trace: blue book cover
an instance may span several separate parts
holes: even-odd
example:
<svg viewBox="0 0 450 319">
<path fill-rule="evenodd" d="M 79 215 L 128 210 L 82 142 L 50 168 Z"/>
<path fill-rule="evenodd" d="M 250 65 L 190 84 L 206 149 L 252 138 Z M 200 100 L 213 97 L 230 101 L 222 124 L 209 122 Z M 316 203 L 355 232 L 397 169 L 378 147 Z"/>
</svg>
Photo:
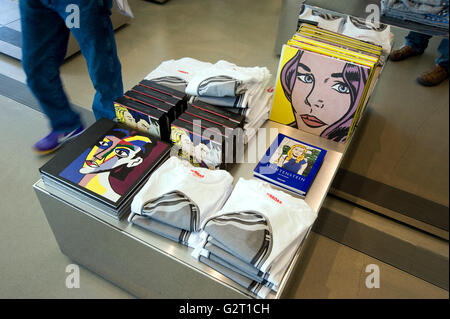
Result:
<svg viewBox="0 0 450 319">
<path fill-rule="evenodd" d="M 327 151 L 321 148 L 297 140 L 280 133 L 269 148 L 254 170 L 254 176 L 296 193 L 305 197 L 322 163 Z"/>
</svg>

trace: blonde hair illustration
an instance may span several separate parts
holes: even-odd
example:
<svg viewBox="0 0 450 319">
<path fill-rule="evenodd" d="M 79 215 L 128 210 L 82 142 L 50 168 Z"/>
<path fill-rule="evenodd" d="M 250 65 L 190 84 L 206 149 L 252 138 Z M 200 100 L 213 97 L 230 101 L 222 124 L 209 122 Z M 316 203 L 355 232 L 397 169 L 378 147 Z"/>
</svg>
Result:
<svg viewBox="0 0 450 319">
<path fill-rule="evenodd" d="M 127 112 L 127 108 L 124 107 L 118 104 L 115 104 L 115 111 L 118 121 L 122 123 L 125 122 L 124 113 L 126 110 Z"/>
<path fill-rule="evenodd" d="M 296 163 L 298 163 L 304 159 L 305 154 L 307 150 L 306 147 L 300 144 L 294 144 L 290 149 L 287 154 L 286 161 L 290 161 L 294 155 L 293 154 L 294 149 L 296 148 L 300 148 L 303 150 L 301 155 L 296 158 Z"/>
<path fill-rule="evenodd" d="M 181 145 L 181 137 L 184 136 L 188 136 L 188 133 L 184 130 L 180 128 L 174 127 L 172 127 L 171 130 L 171 140 L 174 144 L 179 145 Z"/>
<path fill-rule="evenodd" d="M 190 139 L 190 137 L 187 131 L 183 129 L 176 127 L 172 127 L 171 130 L 171 140 L 175 146 L 176 145 L 179 149 L 178 152 L 178 157 L 182 159 L 186 159 L 192 160 L 193 150 L 194 145 L 193 144 Z"/>
</svg>

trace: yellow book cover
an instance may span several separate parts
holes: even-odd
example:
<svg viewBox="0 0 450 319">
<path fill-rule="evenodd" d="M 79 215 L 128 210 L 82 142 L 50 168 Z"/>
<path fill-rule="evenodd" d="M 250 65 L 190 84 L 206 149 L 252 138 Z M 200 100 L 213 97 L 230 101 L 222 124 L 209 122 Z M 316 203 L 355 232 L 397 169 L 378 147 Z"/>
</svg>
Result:
<svg viewBox="0 0 450 319">
<path fill-rule="evenodd" d="M 277 122 L 338 142 L 345 143 L 365 88 L 371 69 L 367 67 L 316 53 L 285 45 L 284 44 L 279 64 L 274 99 L 270 119 Z"/>
<path fill-rule="evenodd" d="M 302 24 L 299 28 L 298 33 L 305 32 L 313 34 L 317 36 L 332 39 L 336 42 L 342 41 L 348 43 L 352 43 L 355 45 L 361 46 L 375 51 L 381 54 L 382 50 L 382 47 L 378 45 L 360 40 L 356 38 L 354 38 L 338 33 L 333 32 L 331 31 L 307 24 Z"/>
<path fill-rule="evenodd" d="M 351 48 L 358 50 L 360 50 L 369 54 L 373 54 L 375 56 L 379 56 L 381 55 L 381 51 L 375 50 L 366 46 L 362 45 L 360 43 L 348 41 L 347 40 L 336 37 L 325 35 L 317 34 L 317 33 L 307 29 L 304 29 L 297 33 L 297 34 L 310 37 L 314 39 L 316 39 L 320 41 L 325 41 L 342 45 Z"/>
<path fill-rule="evenodd" d="M 323 55 L 327 55 L 333 57 L 358 64 L 364 65 L 372 68 L 374 65 L 374 61 L 369 61 L 365 59 L 362 59 L 333 50 L 331 50 L 324 48 L 308 44 L 301 41 L 295 40 L 289 40 L 288 45 L 300 48 L 309 51 L 318 53 Z"/>
<path fill-rule="evenodd" d="M 304 30 L 301 32 L 294 33 L 294 37 L 297 36 L 315 41 L 321 42 L 321 43 L 334 46 L 338 46 L 344 49 L 348 50 L 352 50 L 359 53 L 370 56 L 374 58 L 379 59 L 381 52 L 363 47 L 352 43 L 333 39 L 324 37 L 320 37 L 308 31 Z"/>
<path fill-rule="evenodd" d="M 302 36 L 296 34 L 296 35 L 293 36 L 292 40 L 296 40 L 298 41 L 307 43 L 313 46 L 321 47 L 329 50 L 333 50 L 337 52 L 345 55 L 349 55 L 357 58 L 373 62 L 374 63 L 378 62 L 378 57 L 376 57 L 364 54 L 345 48 L 340 47 L 336 45 L 332 45 L 322 42 L 310 39 L 306 37 Z"/>
</svg>

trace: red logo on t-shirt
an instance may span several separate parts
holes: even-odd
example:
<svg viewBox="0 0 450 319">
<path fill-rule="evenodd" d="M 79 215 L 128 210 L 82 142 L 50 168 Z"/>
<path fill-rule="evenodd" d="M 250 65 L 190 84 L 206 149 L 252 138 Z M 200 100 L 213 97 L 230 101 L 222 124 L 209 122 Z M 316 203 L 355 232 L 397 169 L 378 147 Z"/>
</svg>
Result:
<svg viewBox="0 0 450 319">
<path fill-rule="evenodd" d="M 272 93 L 274 90 L 273 86 L 269 87 L 269 89 L 268 87 L 267 92 Z"/>
<path fill-rule="evenodd" d="M 267 193 L 268 196 L 276 202 L 280 204 L 282 204 L 282 201 L 278 199 L 278 198 L 273 195 L 269 193 Z"/>
<path fill-rule="evenodd" d="M 194 176 L 202 178 L 204 178 L 204 175 L 200 174 L 199 172 L 195 170 L 191 170 L 191 172 L 192 172 Z"/>
<path fill-rule="evenodd" d="M 190 73 L 182 70 L 178 70 L 178 72 L 186 74 L 188 74 Z"/>
</svg>

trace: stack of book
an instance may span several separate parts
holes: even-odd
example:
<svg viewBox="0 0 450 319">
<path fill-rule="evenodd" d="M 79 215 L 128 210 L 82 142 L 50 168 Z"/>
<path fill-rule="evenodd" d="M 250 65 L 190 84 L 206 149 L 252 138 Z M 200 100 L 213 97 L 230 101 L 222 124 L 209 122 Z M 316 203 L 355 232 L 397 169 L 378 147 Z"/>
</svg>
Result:
<svg viewBox="0 0 450 319">
<path fill-rule="evenodd" d="M 364 110 L 374 82 L 382 54 L 383 47 L 305 23 L 300 25 L 298 30 L 283 48 L 278 69 L 275 93 L 270 119 L 320 137 L 340 143 L 346 143 L 356 127 Z M 324 160 L 327 150 L 281 134 L 280 133 L 254 170 L 254 176 L 302 196 L 306 196 Z"/>
<path fill-rule="evenodd" d="M 118 122 L 123 123 L 132 128 L 159 138 L 165 141 L 170 141 L 170 124 L 186 110 L 187 96 L 185 93 L 154 82 L 143 79 L 140 83 L 125 93 L 123 97 L 116 99 L 114 105 Z"/>
<path fill-rule="evenodd" d="M 167 142 L 171 142 L 178 149 L 173 153 L 186 160 L 195 166 L 206 167 L 212 169 L 225 168 L 227 162 L 234 162 L 236 157 L 236 145 L 241 144 L 243 149 L 245 139 L 243 129 L 245 122 L 245 116 L 205 102 L 192 100 L 186 93 L 154 81 L 144 79 L 130 89 L 121 97 L 116 99 L 114 105 L 118 122 L 138 131 L 143 132 Z"/>
<path fill-rule="evenodd" d="M 42 179 L 50 193 L 57 191 L 64 193 L 90 205 L 106 214 L 118 219 L 129 213 L 132 199 L 142 185 L 153 171 L 157 167 L 168 157 L 170 150 L 170 145 L 146 133 L 142 133 L 122 124 L 106 119 L 100 119 L 81 134 L 65 145 L 63 149 L 44 165 L 40 169 Z"/>
<path fill-rule="evenodd" d="M 195 166 L 216 169 L 226 168 L 228 164 L 234 163 L 236 159 L 236 149 L 244 145 L 244 138 L 243 127 L 245 118 L 242 115 L 226 111 L 222 108 L 206 103 L 199 101 L 194 102 L 188 102 L 188 106 L 185 112 L 171 124 L 171 142 L 179 148 L 178 155 L 180 158 L 185 159 Z"/>
<path fill-rule="evenodd" d="M 283 47 L 278 70 L 274 99 L 270 119 L 337 142 L 345 143 L 352 133 L 362 114 L 382 52 L 382 47 L 374 44 L 356 39 L 308 24 L 302 24 L 290 40 Z"/>
</svg>

